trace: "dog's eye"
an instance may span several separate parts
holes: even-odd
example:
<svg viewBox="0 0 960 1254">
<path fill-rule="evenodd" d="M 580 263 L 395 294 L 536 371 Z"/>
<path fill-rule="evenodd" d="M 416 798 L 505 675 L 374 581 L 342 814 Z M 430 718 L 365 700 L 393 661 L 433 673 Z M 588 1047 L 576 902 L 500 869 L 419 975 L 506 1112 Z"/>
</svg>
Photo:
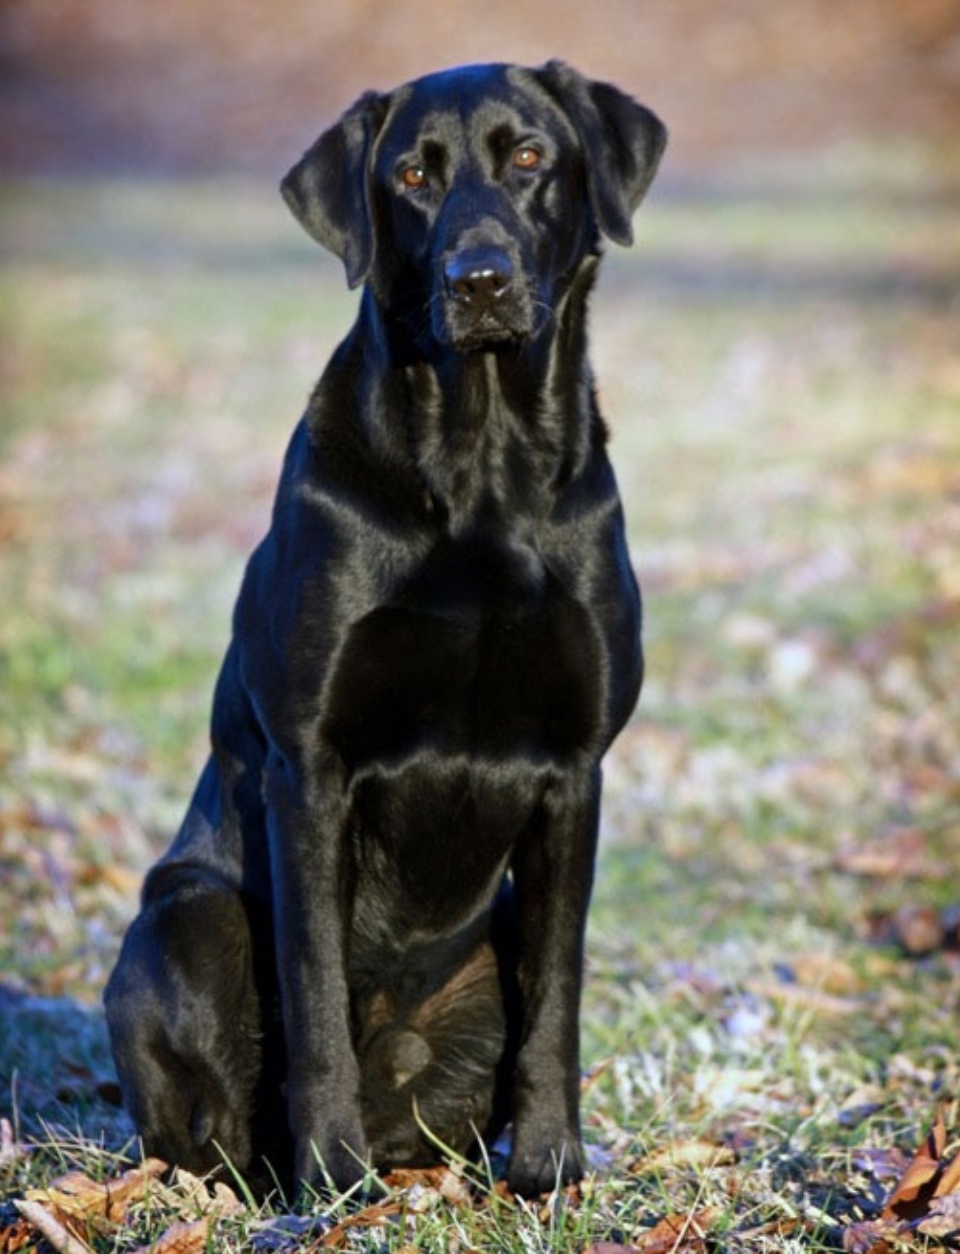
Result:
<svg viewBox="0 0 960 1254">
<path fill-rule="evenodd" d="M 540 165 L 542 158 L 540 152 L 534 147 L 527 145 L 522 145 L 516 149 L 513 155 L 513 165 L 517 168 L 526 171 L 530 171 L 535 169 Z"/>
<path fill-rule="evenodd" d="M 412 165 L 404 169 L 401 174 L 401 181 L 404 187 L 408 190 L 414 191 L 419 190 L 426 186 L 428 180 L 426 172 L 422 166 L 416 165 Z"/>
</svg>

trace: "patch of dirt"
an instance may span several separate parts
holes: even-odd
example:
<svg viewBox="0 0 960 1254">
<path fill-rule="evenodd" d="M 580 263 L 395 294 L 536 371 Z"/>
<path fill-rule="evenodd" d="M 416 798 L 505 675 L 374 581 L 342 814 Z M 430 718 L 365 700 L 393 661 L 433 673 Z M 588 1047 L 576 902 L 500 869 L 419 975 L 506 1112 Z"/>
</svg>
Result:
<svg viewBox="0 0 960 1254">
<path fill-rule="evenodd" d="M 606 0 L 601 8 L 570 0 L 484 0 L 481 13 L 465 0 L 326 0 L 322 8 L 305 0 L 168 0 L 162 5 L 132 5 L 123 0 L 0 0 L 0 162 L 7 172 L 143 170 L 162 173 L 234 170 L 278 171 L 360 92 L 370 86 L 386 87 L 447 64 L 488 59 L 536 63 L 558 55 L 591 74 L 618 82 L 659 110 L 673 130 L 673 161 L 681 168 L 760 147 L 806 147 L 861 133 L 955 135 L 960 115 L 960 0 L 798 0 L 786 6 L 757 0 Z"/>
</svg>

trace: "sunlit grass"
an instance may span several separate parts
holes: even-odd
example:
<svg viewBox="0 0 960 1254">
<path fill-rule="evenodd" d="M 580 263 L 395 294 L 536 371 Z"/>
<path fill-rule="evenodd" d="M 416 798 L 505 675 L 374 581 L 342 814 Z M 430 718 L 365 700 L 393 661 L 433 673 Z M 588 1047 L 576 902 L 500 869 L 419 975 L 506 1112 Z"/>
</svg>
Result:
<svg viewBox="0 0 960 1254">
<path fill-rule="evenodd" d="M 914 901 L 942 911 L 958 899 L 949 869 L 960 854 L 960 421 L 960 235 L 948 163 L 923 150 L 845 148 L 794 166 L 743 167 L 701 184 L 664 180 L 639 215 L 636 250 L 611 249 L 594 306 L 595 361 L 647 608 L 648 683 L 638 713 L 610 757 L 584 1011 L 585 1127 L 599 1173 L 580 1195 L 545 1206 L 510 1203 L 481 1172 L 471 1207 L 400 1190 L 399 1217 L 345 1237 L 348 1249 L 583 1250 L 595 1240 L 633 1243 L 661 1217 L 711 1210 L 711 1232 L 743 1249 L 831 1248 L 845 1219 L 877 1193 L 849 1159 L 856 1146 L 910 1146 L 958 1079 L 954 1039 L 960 972 L 948 945 L 918 962 L 875 940 L 875 921 Z M 0 461 L 0 969 L 41 1000 L 0 1003 L 0 1109 L 38 1149 L 0 1164 L 0 1190 L 12 1196 L 73 1166 L 103 1176 L 119 1173 L 129 1128 L 108 1100 L 109 1062 L 100 1017 L 68 999 L 95 1004 L 144 868 L 170 839 L 204 753 L 209 700 L 244 559 L 265 526 L 283 448 L 309 389 L 356 306 L 337 265 L 300 236 L 273 188 L 243 183 L 46 183 L 7 186 L 0 207 L 6 257 L 0 283 L 3 407 Z M 166 1193 L 96 1248 L 131 1248 L 193 1212 L 190 1191 Z M 274 1211 L 244 1208 L 217 1228 L 219 1247 L 281 1249 Z M 891 871 L 851 872 L 849 853 L 903 848 Z M 703 1167 L 699 1144 L 730 1149 L 723 1165 Z M 673 1146 L 678 1162 L 646 1170 L 653 1154 Z"/>
</svg>

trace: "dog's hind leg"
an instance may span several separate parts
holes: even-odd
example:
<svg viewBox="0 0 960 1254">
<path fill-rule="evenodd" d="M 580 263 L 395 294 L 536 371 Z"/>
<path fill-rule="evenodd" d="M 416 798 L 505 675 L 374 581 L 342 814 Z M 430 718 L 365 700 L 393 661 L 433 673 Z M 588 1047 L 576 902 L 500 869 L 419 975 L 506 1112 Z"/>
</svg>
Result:
<svg viewBox="0 0 960 1254">
<path fill-rule="evenodd" d="M 249 1168 L 252 1150 L 251 1124 L 254 1117 L 262 1054 L 262 1016 L 254 962 L 251 929 L 244 903 L 233 888 L 209 869 L 161 863 L 148 878 L 142 911 L 129 930 L 105 994 L 108 1027 L 124 1099 L 141 1136 L 145 1152 L 198 1173 L 210 1170 L 226 1160 L 242 1172 Z"/>
</svg>

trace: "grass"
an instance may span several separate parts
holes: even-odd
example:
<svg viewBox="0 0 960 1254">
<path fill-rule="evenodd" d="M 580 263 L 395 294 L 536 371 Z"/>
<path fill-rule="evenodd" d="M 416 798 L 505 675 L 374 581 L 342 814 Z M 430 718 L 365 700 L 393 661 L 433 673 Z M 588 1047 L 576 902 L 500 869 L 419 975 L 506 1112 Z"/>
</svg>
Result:
<svg viewBox="0 0 960 1254">
<path fill-rule="evenodd" d="M 647 608 L 648 683 L 638 713 L 610 757 L 583 1026 L 586 1132 L 597 1171 L 582 1190 L 540 1205 L 512 1202 L 481 1169 L 469 1204 L 448 1200 L 437 1177 L 397 1183 L 379 1212 L 352 1203 L 305 1229 L 279 1206 L 222 1205 L 215 1226 L 193 1231 L 199 1247 L 280 1249 L 321 1239 L 351 1250 L 582 1251 L 598 1242 L 671 1249 L 658 1223 L 674 1217 L 677 1250 L 704 1250 L 697 1223 L 716 1245 L 746 1250 L 836 1249 L 848 1224 L 877 1213 L 900 1163 L 944 1102 L 957 1129 L 959 965 L 953 909 L 960 833 L 960 357 L 960 237 L 954 157 L 916 144 L 879 150 L 848 145 L 792 163 L 728 169 L 722 177 L 667 178 L 638 217 L 638 248 L 610 251 L 595 306 L 595 358 Z M 0 281 L 4 421 L 0 425 L 0 971 L 0 1113 L 12 1126 L 0 1163 L 0 1250 L 14 1248 L 12 1201 L 74 1169 L 94 1181 L 119 1177 L 136 1153 L 115 1095 L 97 1000 L 144 870 L 175 828 L 203 753 L 209 698 L 244 558 L 264 526 L 283 447 L 312 382 L 353 313 L 336 266 L 300 237 L 271 188 L 251 183 L 102 183 L 8 184 L 0 208 L 7 260 Z M 210 1199 L 184 1180 L 146 1185 L 118 1220 L 83 1237 L 102 1251 L 150 1245 L 175 1222 L 195 1222 Z M 948 925 L 927 954 L 910 953 L 899 921 L 912 908 Z"/>
</svg>

